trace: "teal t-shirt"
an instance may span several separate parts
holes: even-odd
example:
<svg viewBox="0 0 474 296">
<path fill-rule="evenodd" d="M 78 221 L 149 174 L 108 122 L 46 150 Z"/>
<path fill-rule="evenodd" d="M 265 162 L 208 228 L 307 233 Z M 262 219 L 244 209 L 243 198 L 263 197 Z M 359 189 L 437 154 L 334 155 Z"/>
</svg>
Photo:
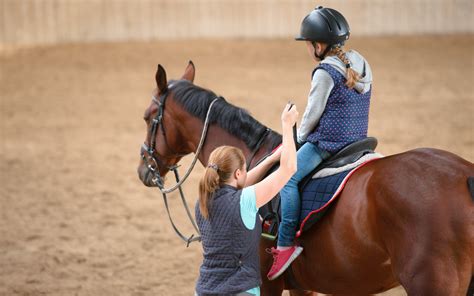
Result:
<svg viewBox="0 0 474 296">
<path fill-rule="evenodd" d="M 256 216 L 258 212 L 258 208 L 256 206 L 256 201 L 255 186 L 250 186 L 243 189 L 241 194 L 240 205 L 240 211 L 242 220 L 247 229 L 251 230 L 255 228 Z M 256 287 L 245 291 L 248 293 L 258 296 L 260 296 L 260 287 Z"/>
</svg>

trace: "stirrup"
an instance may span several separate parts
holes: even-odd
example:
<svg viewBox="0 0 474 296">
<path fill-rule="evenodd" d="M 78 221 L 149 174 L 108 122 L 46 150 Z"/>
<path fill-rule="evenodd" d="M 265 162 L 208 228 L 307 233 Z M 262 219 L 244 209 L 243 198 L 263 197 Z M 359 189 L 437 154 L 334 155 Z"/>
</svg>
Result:
<svg viewBox="0 0 474 296">
<path fill-rule="evenodd" d="M 262 231 L 261 235 L 262 237 L 271 241 L 275 241 L 277 239 L 278 235 L 278 230 L 280 222 L 279 219 L 278 215 L 276 213 L 272 212 L 273 213 L 269 213 L 263 218 L 262 223 Z M 267 222 L 268 224 L 268 232 L 263 231 L 265 227 L 264 227 Z"/>
</svg>

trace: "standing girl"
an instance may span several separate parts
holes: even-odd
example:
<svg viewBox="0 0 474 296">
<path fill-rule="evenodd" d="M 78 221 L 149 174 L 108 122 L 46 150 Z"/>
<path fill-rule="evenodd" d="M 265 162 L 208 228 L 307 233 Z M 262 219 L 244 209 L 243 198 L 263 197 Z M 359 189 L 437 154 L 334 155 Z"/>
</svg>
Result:
<svg viewBox="0 0 474 296">
<path fill-rule="evenodd" d="M 200 193 L 199 200 L 196 206 L 196 218 L 201 235 L 204 257 L 196 287 L 196 295 L 202 296 L 211 295 L 260 295 L 260 274 L 258 248 L 261 231 L 261 224 L 258 214 L 258 208 L 264 205 L 276 195 L 296 171 L 296 152 L 292 134 L 292 127 L 296 122 L 298 114 L 295 107 L 287 105 L 281 116 L 283 132 L 283 146 L 247 174 L 244 155 L 240 149 L 229 146 L 222 146 L 217 148 L 211 153 L 205 173 L 200 182 L 199 189 Z M 260 182 L 256 184 L 274 163 L 280 159 L 280 168 Z"/>
<path fill-rule="evenodd" d="M 343 48 L 345 41 L 349 39 L 350 31 L 347 21 L 338 11 L 328 8 L 318 7 L 305 17 L 301 26 L 300 36 L 295 39 L 305 41 L 310 56 L 319 64 L 312 74 L 312 81 L 307 104 L 298 133 L 298 142 L 302 145 L 297 154 L 297 171 L 281 192 L 281 202 L 282 220 L 280 224 L 277 248 L 271 250 L 275 260 L 268 275 L 268 279 L 274 279 L 283 273 L 290 264 L 302 251 L 302 247 L 295 245 L 294 240 L 300 213 L 300 198 L 298 188 L 298 183 L 324 160 L 344 147 L 349 144 L 367 137 L 369 107 L 371 94 L 372 73 L 369 65 L 362 55 L 353 50 L 345 52 Z"/>
</svg>

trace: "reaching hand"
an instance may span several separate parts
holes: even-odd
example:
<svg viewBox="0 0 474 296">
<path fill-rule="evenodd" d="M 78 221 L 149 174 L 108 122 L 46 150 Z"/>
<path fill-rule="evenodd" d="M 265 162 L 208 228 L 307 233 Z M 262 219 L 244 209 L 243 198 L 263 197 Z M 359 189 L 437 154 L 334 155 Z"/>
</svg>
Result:
<svg viewBox="0 0 474 296">
<path fill-rule="evenodd" d="M 298 118 L 299 114 L 295 105 L 287 104 L 284 109 L 281 116 L 282 124 L 288 126 L 292 127 L 296 122 Z"/>
</svg>

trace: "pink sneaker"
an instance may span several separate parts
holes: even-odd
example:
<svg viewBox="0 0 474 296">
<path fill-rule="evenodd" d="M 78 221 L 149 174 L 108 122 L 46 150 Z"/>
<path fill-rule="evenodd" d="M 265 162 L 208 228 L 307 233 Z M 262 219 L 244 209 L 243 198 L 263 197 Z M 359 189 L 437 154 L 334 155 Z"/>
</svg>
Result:
<svg viewBox="0 0 474 296">
<path fill-rule="evenodd" d="M 285 250 L 280 250 L 273 248 L 270 249 L 270 251 L 273 256 L 274 261 L 272 266 L 267 276 L 269 280 L 273 280 L 282 274 L 290 265 L 302 252 L 303 248 L 299 246 L 294 246 L 290 248 Z"/>
</svg>

